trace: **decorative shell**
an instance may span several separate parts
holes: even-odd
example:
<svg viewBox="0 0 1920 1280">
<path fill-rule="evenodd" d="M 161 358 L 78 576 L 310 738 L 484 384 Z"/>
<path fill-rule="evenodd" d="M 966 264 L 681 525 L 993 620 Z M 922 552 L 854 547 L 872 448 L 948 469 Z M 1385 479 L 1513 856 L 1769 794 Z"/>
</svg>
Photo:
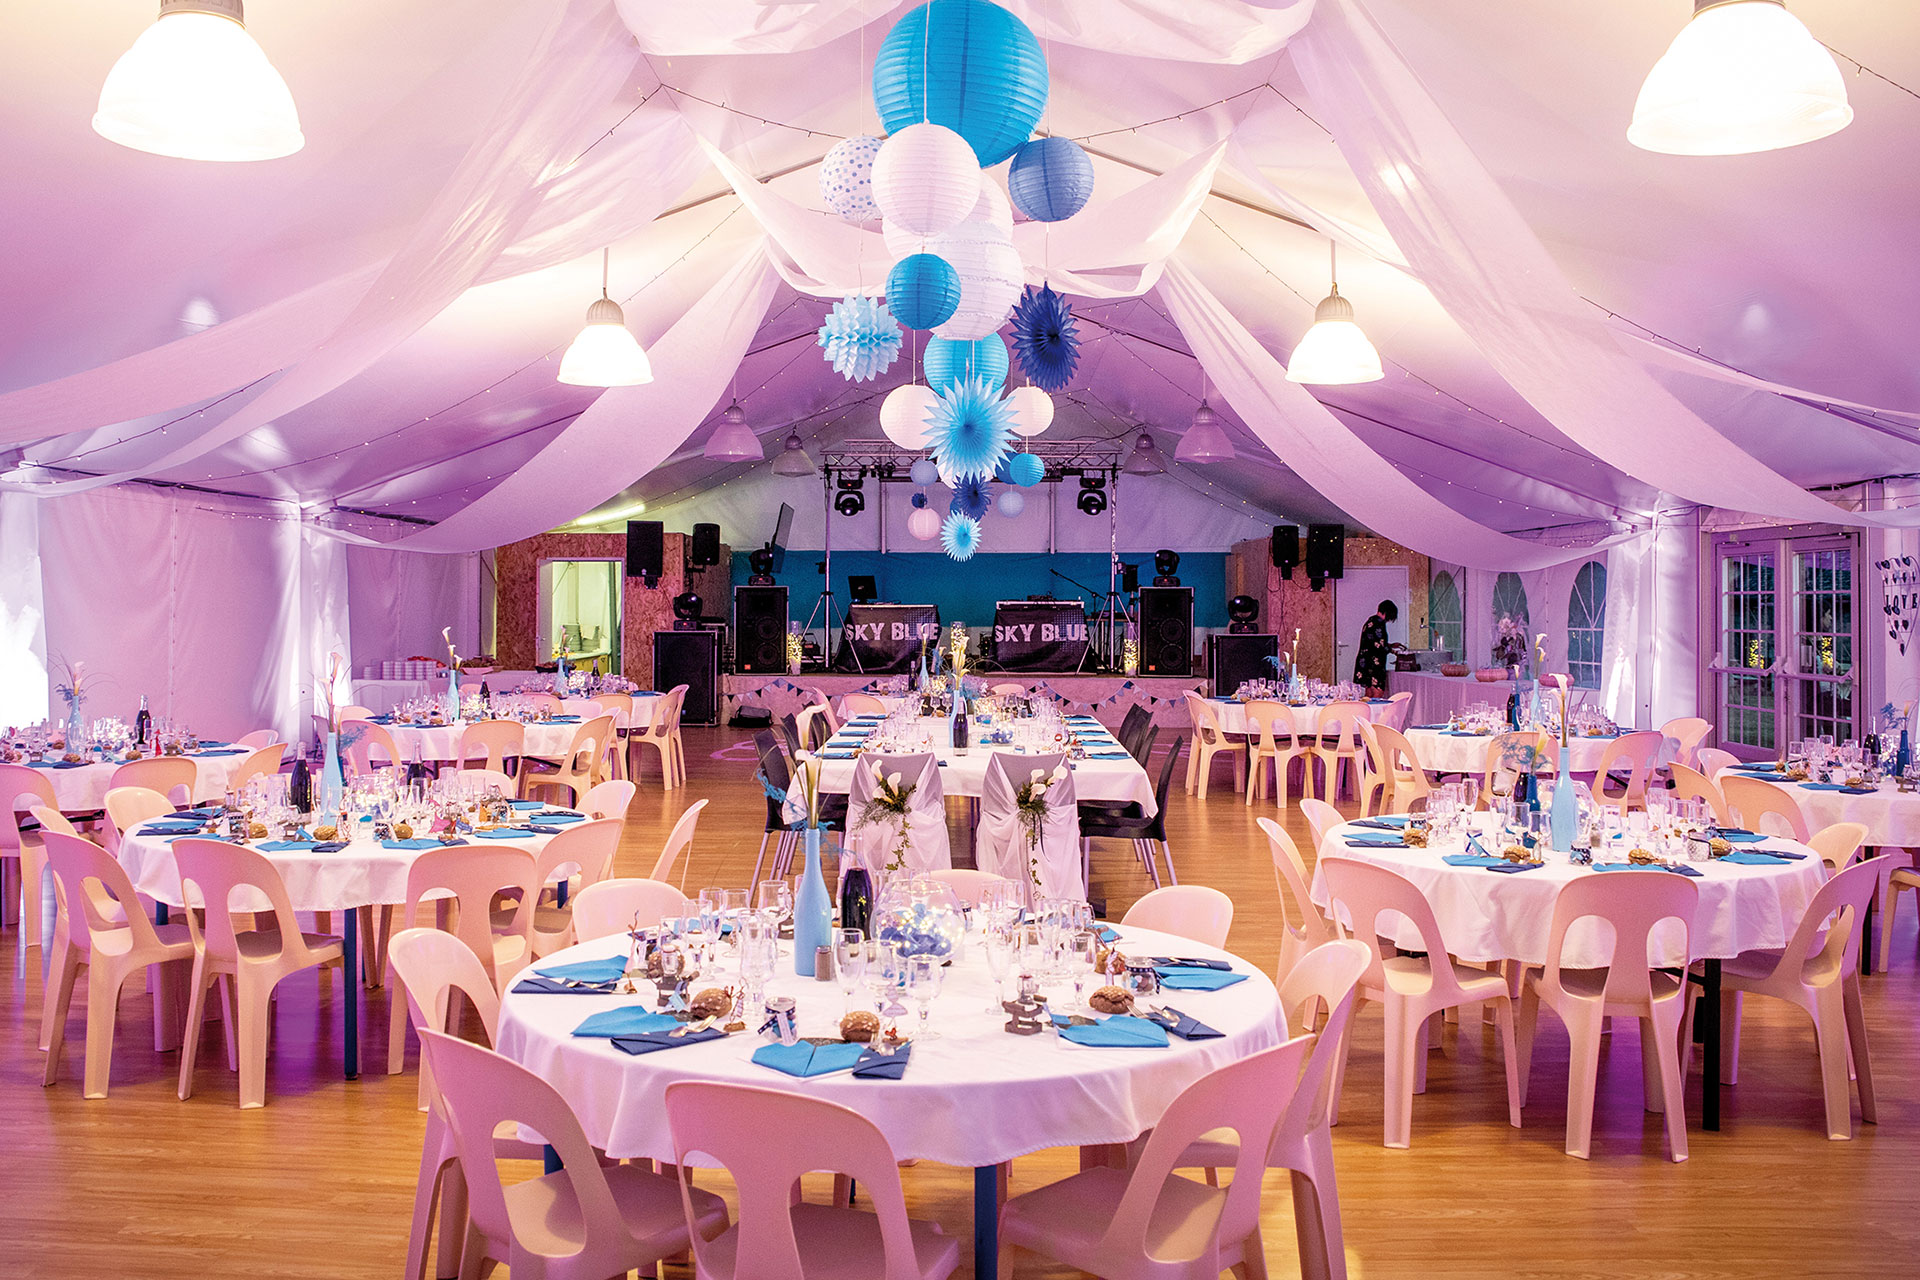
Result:
<svg viewBox="0 0 1920 1280">
<path fill-rule="evenodd" d="M 841 1021 L 839 1027 L 842 1038 L 849 1042 L 869 1043 L 878 1035 L 880 1024 L 878 1016 L 872 1012 L 864 1010 L 856 1010 L 848 1013 Z"/>
<path fill-rule="evenodd" d="M 724 988 L 716 988 L 703 989 L 693 997 L 689 1004 L 689 1010 L 697 1018 L 719 1018 L 727 1016 L 733 1008 L 733 994 Z"/>
<path fill-rule="evenodd" d="M 1089 997 L 1089 1005 L 1098 1012 L 1109 1014 L 1125 1014 L 1131 1011 L 1133 1003 L 1133 994 L 1124 987 L 1109 985 L 1096 989 Z"/>
<path fill-rule="evenodd" d="M 413 829 L 410 823 L 401 822 L 393 825 L 392 829 L 394 838 L 401 840 L 408 840 L 413 838 Z"/>
</svg>

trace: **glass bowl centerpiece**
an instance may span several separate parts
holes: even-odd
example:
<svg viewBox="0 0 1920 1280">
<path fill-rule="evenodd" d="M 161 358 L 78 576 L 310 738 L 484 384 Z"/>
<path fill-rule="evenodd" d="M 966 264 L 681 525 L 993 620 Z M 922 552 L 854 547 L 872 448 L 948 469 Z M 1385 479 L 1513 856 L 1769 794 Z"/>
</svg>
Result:
<svg viewBox="0 0 1920 1280">
<path fill-rule="evenodd" d="M 960 899 L 951 886 L 928 875 L 901 875 L 893 877 L 883 890 L 873 916 L 873 931 L 878 940 L 897 943 L 902 955 L 929 955 L 944 959 L 951 958 L 965 932 L 965 914 Z"/>
</svg>

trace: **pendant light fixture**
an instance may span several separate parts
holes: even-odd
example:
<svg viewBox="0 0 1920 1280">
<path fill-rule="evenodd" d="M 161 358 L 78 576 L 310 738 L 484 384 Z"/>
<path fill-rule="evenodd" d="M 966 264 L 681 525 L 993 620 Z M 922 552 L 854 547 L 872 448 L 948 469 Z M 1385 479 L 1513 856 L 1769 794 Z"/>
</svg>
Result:
<svg viewBox="0 0 1920 1280">
<path fill-rule="evenodd" d="M 1286 371 L 1289 382 L 1322 385 L 1345 385 L 1382 380 L 1384 373 L 1378 353 L 1354 319 L 1352 303 L 1339 294 L 1337 282 L 1337 244 L 1330 242 L 1330 274 L 1333 281 L 1330 294 L 1317 305 L 1314 324 L 1294 349 Z"/>
<path fill-rule="evenodd" d="M 610 265 L 610 249 L 603 250 L 603 297 L 592 304 L 587 313 L 585 326 L 563 356 L 557 380 L 564 384 L 597 387 L 612 387 L 645 384 L 653 380 L 650 363 L 644 350 L 625 325 L 623 311 L 607 294 Z"/>
<path fill-rule="evenodd" d="M 1157 447 L 1150 433 L 1143 429 L 1137 438 L 1134 448 L 1121 469 L 1126 473 L 1133 475 L 1154 475 L 1164 473 L 1166 469 L 1162 453 Z"/>
<path fill-rule="evenodd" d="M 805 477 L 815 474 L 816 468 L 813 460 L 806 450 L 796 428 L 784 439 L 782 452 L 775 459 L 772 469 L 775 474 L 787 477 Z"/>
<path fill-rule="evenodd" d="M 1627 133 L 1630 143 L 1648 151 L 1685 155 L 1736 155 L 1783 148 L 1817 140 L 1839 131 L 1853 120 L 1842 74 L 1834 58 L 1780 0 L 1695 0 L 1695 13 L 1651 71 L 1641 89 Z"/>
<path fill-rule="evenodd" d="M 745 414 L 736 398 L 723 413 L 721 422 L 709 438 L 704 453 L 706 459 L 733 462 L 749 462 L 763 460 L 764 449 L 757 435 L 747 423 Z"/>
<path fill-rule="evenodd" d="M 158 18 L 115 63 L 104 81 L 92 127 L 108 140 L 141 151 L 184 159 L 227 162 L 266 160 L 293 154 L 305 145 L 290 89 L 245 27 L 242 0 L 161 0 Z"/>
<path fill-rule="evenodd" d="M 1208 402 L 1206 381 L 1203 373 L 1203 396 L 1192 417 L 1191 425 L 1177 445 L 1175 456 L 1178 461 L 1202 464 L 1233 460 L 1235 456 L 1234 448 Z"/>
</svg>

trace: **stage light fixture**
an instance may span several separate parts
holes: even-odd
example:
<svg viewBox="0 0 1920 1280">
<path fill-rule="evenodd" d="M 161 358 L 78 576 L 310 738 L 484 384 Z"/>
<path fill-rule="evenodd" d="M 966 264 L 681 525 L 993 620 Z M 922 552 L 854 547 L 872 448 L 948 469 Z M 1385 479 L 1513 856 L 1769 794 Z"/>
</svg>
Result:
<svg viewBox="0 0 1920 1280">
<path fill-rule="evenodd" d="M 675 596 L 672 601 L 672 611 L 676 621 L 676 629 L 681 630 L 697 629 L 703 610 L 703 600 L 696 592 L 686 591 Z"/>
<path fill-rule="evenodd" d="M 749 555 L 749 564 L 751 572 L 748 585 L 774 585 L 773 573 L 775 552 L 770 545 L 753 551 Z"/>
<path fill-rule="evenodd" d="M 1170 549 L 1160 549 L 1154 553 L 1154 562 L 1156 575 L 1153 585 L 1160 587 L 1176 587 L 1181 584 L 1177 574 L 1180 561 L 1179 553 Z"/>
<path fill-rule="evenodd" d="M 863 482 L 862 476 L 856 473 L 851 475 L 841 474 L 835 476 L 836 494 L 834 501 L 834 509 L 844 516 L 854 516 L 865 510 L 866 502 L 862 488 Z"/>
<path fill-rule="evenodd" d="M 1101 514 L 1108 509 L 1108 500 L 1105 477 L 1084 475 L 1080 479 L 1081 490 L 1075 503 L 1081 512 L 1090 516 Z"/>
<path fill-rule="evenodd" d="M 1231 597 L 1227 603 L 1227 613 L 1230 621 L 1229 634 L 1255 633 L 1258 625 L 1259 602 L 1250 595 L 1241 594 Z"/>
</svg>

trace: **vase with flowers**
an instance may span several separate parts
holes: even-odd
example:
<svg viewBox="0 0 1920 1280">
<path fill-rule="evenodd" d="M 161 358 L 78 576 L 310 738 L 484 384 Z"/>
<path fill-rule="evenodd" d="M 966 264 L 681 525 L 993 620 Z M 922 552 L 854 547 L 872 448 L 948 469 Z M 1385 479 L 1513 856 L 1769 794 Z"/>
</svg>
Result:
<svg viewBox="0 0 1920 1280">
<path fill-rule="evenodd" d="M 1041 862 L 1044 829 L 1050 808 L 1049 793 L 1056 783 L 1064 783 L 1069 776 L 1065 762 L 1051 770 L 1033 769 L 1028 778 L 1015 788 L 1015 816 L 1027 840 L 1029 857 L 1029 876 L 1034 900 L 1048 896 L 1043 884 Z"/>
<path fill-rule="evenodd" d="M 61 664 L 66 678 L 64 683 L 58 685 L 57 690 L 65 703 L 67 712 L 66 743 L 68 752 L 77 752 L 84 737 L 83 707 L 91 686 L 83 663 L 62 659 Z"/>
</svg>

